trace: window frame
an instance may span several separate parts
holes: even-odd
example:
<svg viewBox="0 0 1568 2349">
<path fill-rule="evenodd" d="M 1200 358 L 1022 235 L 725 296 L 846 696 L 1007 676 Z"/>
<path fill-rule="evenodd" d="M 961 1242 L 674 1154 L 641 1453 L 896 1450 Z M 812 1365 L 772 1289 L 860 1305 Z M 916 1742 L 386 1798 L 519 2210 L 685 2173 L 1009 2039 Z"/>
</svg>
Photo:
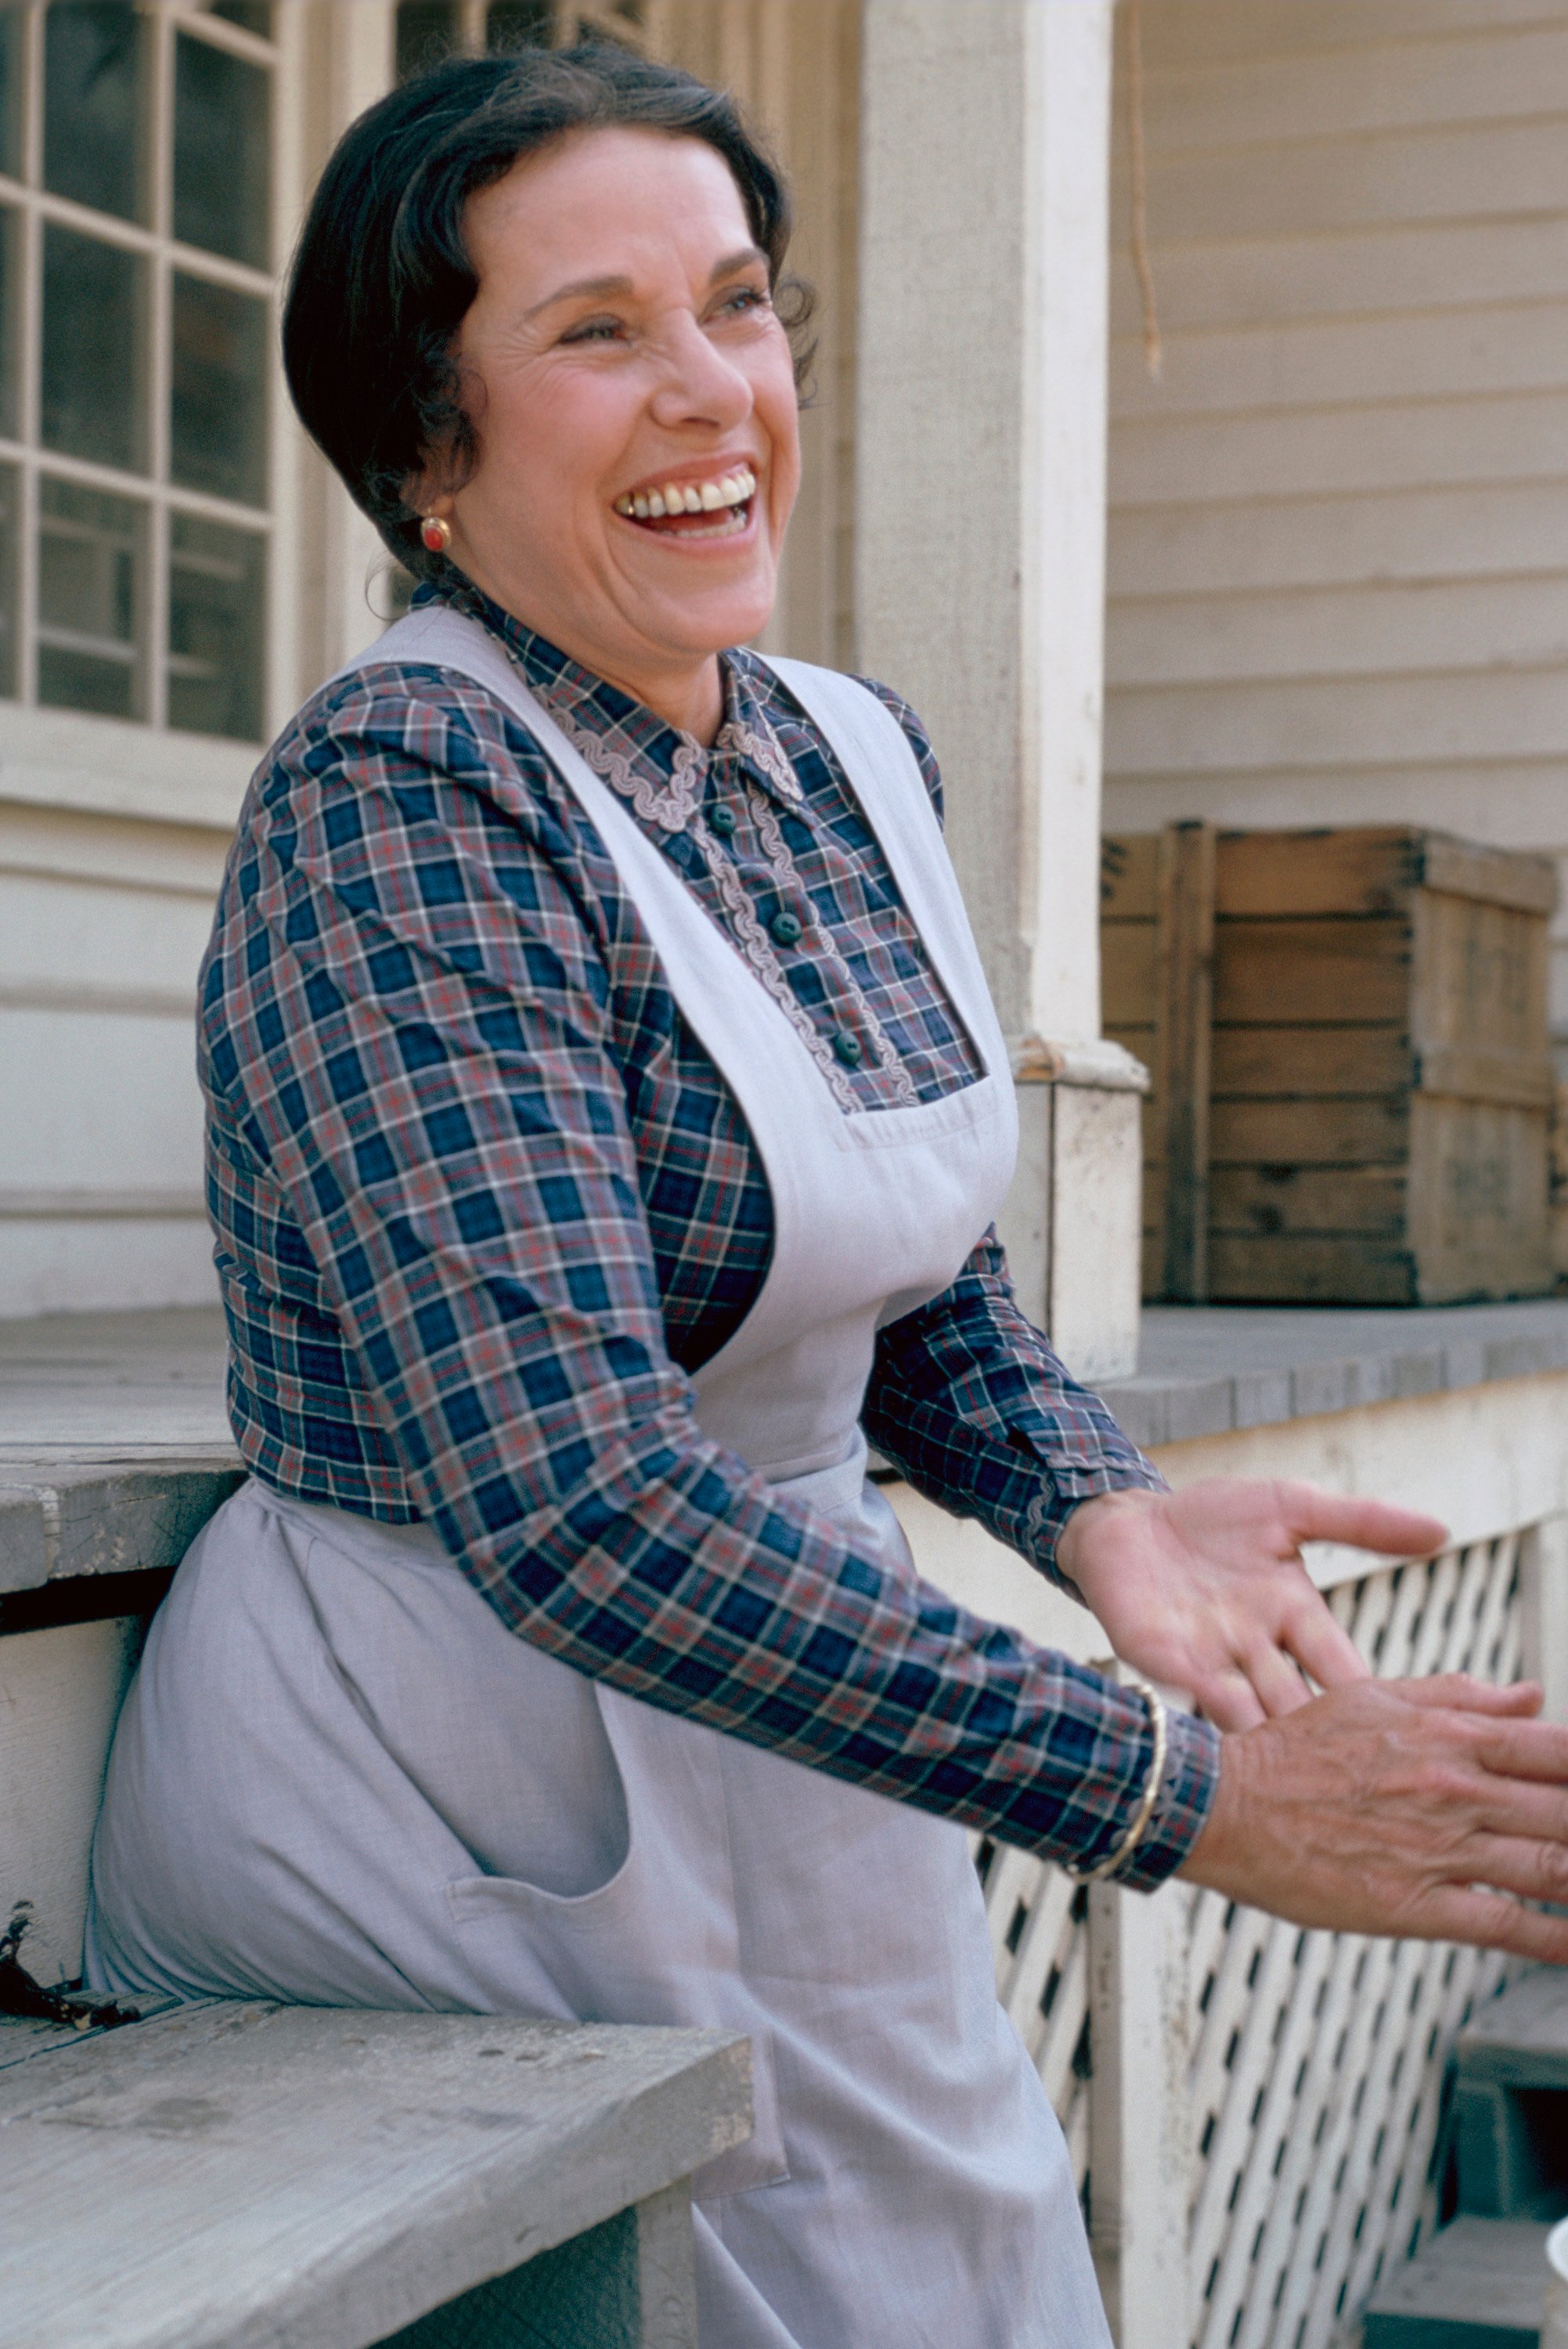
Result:
<svg viewBox="0 0 1568 2349">
<path fill-rule="evenodd" d="M 640 21 L 627 17 L 613 0 L 549 0 L 553 20 L 549 47 L 570 47 L 586 29 L 639 54 L 651 54 L 648 21 L 650 11 L 645 5 Z M 490 0 L 452 0 L 458 26 L 455 54 L 483 54 L 487 47 Z M 395 19 L 397 13 L 395 0 L 392 11 Z"/>
<path fill-rule="evenodd" d="M 0 204 L 18 215 L 19 287 L 14 345 L 18 392 L 15 438 L 0 434 L 0 463 L 17 476 L 14 691 L 0 697 L 0 708 L 21 705 L 74 724 L 101 722 L 90 712 L 38 699 L 41 482 L 49 476 L 135 502 L 144 512 L 144 626 L 136 662 L 135 716 L 109 720 L 160 732 L 187 732 L 168 726 L 171 512 L 178 511 L 262 539 L 264 568 L 259 673 L 263 733 L 276 721 L 288 688 L 283 673 L 286 584 L 281 575 L 279 514 L 287 498 L 290 461 L 275 333 L 276 298 L 289 193 L 284 178 L 285 123 L 293 104 L 291 6 L 275 5 L 273 41 L 265 40 L 184 0 L 144 0 L 138 8 L 150 50 L 140 94 L 148 222 L 129 222 L 48 191 L 43 185 L 45 0 L 26 0 L 20 42 L 20 179 L 0 172 Z M 147 308 L 139 353 L 147 470 L 139 473 L 49 450 L 41 440 L 44 233 L 51 222 L 138 255 L 147 276 Z M 170 478 L 173 278 L 177 271 L 261 299 L 269 321 L 265 424 L 267 502 L 259 508 L 179 485 Z M 267 268 L 256 268 L 176 241 L 172 234 L 175 44 L 180 36 L 197 38 L 269 72 L 271 88 L 267 156 L 270 209 Z"/>
</svg>

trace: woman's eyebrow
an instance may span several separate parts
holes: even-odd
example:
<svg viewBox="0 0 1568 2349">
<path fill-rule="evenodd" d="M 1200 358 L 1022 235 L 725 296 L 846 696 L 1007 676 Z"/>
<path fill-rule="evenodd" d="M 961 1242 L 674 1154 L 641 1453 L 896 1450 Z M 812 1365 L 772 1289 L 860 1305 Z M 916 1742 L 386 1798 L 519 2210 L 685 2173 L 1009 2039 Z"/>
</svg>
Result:
<svg viewBox="0 0 1568 2349">
<path fill-rule="evenodd" d="M 549 294 L 522 315 L 528 320 L 556 303 L 573 298 L 625 296 L 634 290 L 631 280 L 624 276 L 604 276 L 571 282 Z M 767 265 L 768 256 L 760 247 L 752 244 L 722 258 L 711 270 L 709 283 L 713 285 L 748 267 L 759 263 Z"/>
<path fill-rule="evenodd" d="M 768 254 L 759 247 L 753 243 L 720 260 L 714 267 L 710 274 L 709 285 L 715 285 L 748 267 L 757 264 L 768 264 Z"/>
<path fill-rule="evenodd" d="M 633 291 L 632 282 L 624 276 L 604 276 L 572 282 L 555 290 L 523 314 L 525 318 L 531 318 L 552 305 L 570 298 L 594 296 L 625 295 Z"/>
</svg>

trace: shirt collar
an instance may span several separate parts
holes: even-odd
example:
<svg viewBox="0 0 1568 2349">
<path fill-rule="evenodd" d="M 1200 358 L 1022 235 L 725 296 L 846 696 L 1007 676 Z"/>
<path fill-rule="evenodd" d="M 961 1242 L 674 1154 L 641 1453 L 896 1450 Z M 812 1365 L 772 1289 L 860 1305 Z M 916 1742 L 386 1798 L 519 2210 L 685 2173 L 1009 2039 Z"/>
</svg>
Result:
<svg viewBox="0 0 1568 2349">
<path fill-rule="evenodd" d="M 526 627 L 460 574 L 418 585 L 412 600 L 414 609 L 439 600 L 478 620 L 501 638 L 520 666 L 531 690 L 556 714 L 564 713 L 576 727 L 605 738 L 659 784 L 667 784 L 679 768 L 691 772 L 693 753 L 704 765 L 714 757 L 734 757 L 750 780 L 784 806 L 799 806 L 802 794 L 761 695 L 766 670 L 756 656 L 738 647 L 719 656 L 726 713 L 712 751 L 613 685 L 599 678 L 538 633 Z"/>
</svg>

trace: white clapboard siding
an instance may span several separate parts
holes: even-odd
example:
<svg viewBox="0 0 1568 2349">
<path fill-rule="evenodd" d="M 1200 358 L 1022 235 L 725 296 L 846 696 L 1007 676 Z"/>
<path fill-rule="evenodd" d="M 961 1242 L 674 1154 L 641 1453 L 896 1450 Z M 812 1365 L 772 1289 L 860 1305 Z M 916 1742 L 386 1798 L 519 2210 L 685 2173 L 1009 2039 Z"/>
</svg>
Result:
<svg viewBox="0 0 1568 2349">
<path fill-rule="evenodd" d="M 1560 483 L 1568 469 L 1568 395 L 1567 390 L 1491 398 L 1453 398 L 1218 417 L 1111 419 L 1109 490 L 1113 512 L 1128 506 L 1189 503 L 1201 500 L 1411 489 L 1482 481 Z M 1112 577 L 1110 594 L 1136 590 L 1138 582 Z"/>
<path fill-rule="evenodd" d="M 1351 242 L 1293 234 L 1162 248 L 1160 257 L 1159 295 L 1162 320 L 1181 332 L 1351 315 L 1386 316 L 1401 312 L 1568 295 L 1568 247 L 1558 218 L 1449 222 L 1358 232 Z M 1137 286 L 1130 270 L 1119 266 L 1112 285 L 1112 330 L 1119 337 L 1140 333 Z"/>
<path fill-rule="evenodd" d="M 144 1625 L 129 1618 L 52 1628 L 0 1638 L 0 1871 L 1 1925 L 10 1922 L 20 1902 L 27 1902 L 25 1961 L 37 1981 L 46 1984 L 80 1978 L 81 1936 L 87 1899 L 88 1856 L 109 1742 L 126 1684 L 139 1654 Z"/>
<path fill-rule="evenodd" d="M 1559 671 L 1404 673 L 1389 677 L 1298 680 L 1263 685 L 1251 681 L 1120 691 L 1108 712 L 1106 756 L 1119 774 L 1193 771 L 1255 776 L 1277 761 L 1299 769 L 1336 769 L 1358 761 L 1368 734 L 1388 743 L 1403 763 L 1562 757 L 1568 743 L 1568 667 Z M 1311 822 L 1315 811 L 1304 805 L 1297 821 Z M 1362 821 L 1377 820 L 1370 807 Z"/>
<path fill-rule="evenodd" d="M 1406 581 L 1388 586 L 1188 595 L 1174 603 L 1150 597 L 1127 598 L 1113 607 L 1108 648 L 1108 679 L 1144 686 L 1274 679 L 1284 669 L 1298 677 L 1382 676 L 1393 661 L 1405 670 L 1559 668 L 1568 661 L 1568 576 L 1528 576 L 1490 581 Z"/>
<path fill-rule="evenodd" d="M 1149 157 L 1149 198 L 1163 236 L 1174 242 L 1264 233 L 1352 233 L 1361 227 L 1561 210 L 1568 201 L 1568 143 L 1562 112 L 1543 119 L 1398 131 L 1385 138 L 1354 137 Z M 1112 213 L 1119 237 L 1126 226 L 1125 181 Z M 1346 57 L 1346 83 L 1354 79 L 1355 57 Z M 1149 93 L 1151 109 L 1160 97 L 1157 80 Z"/>
<path fill-rule="evenodd" d="M 228 839 L 221 823 L 166 822 L 154 808 L 135 817 L 119 812 L 135 783 L 64 770 L 45 784 L 100 803 L 73 807 L 13 800 L 0 805 L 0 1318 L 87 1307 L 210 1302 L 216 1290 L 202 1203 L 201 1103 L 195 1075 L 195 990 Z"/>
<path fill-rule="evenodd" d="M 1478 30 L 1491 32 L 1560 22 L 1561 13 L 1555 0 L 1183 0 L 1180 9 L 1164 9 L 1149 19 L 1144 36 L 1145 57 L 1150 67 L 1219 65 L 1332 49 L 1381 47 L 1384 43 Z"/>
<path fill-rule="evenodd" d="M 156 1009 L 120 1010 L 112 1005 L 74 1007 L 65 1016 L 55 1003 L 0 1008 L 0 1062 L 5 1068 L 7 1097 L 22 1104 L 22 1115 L 0 1121 L 0 1214 L 15 1193 L 33 1194 L 57 1188 L 88 1196 L 95 1191 L 181 1192 L 199 1204 L 202 1181 L 201 1103 L 195 1081 L 192 1008 L 175 999 Z"/>
<path fill-rule="evenodd" d="M 1161 381 L 1149 380 L 1140 345 L 1123 337 L 1113 346 L 1110 383 L 1113 410 L 1119 417 L 1217 414 L 1337 405 L 1353 387 L 1357 401 L 1398 401 L 1428 398 L 1436 385 L 1446 398 L 1557 389 L 1568 361 L 1568 297 L 1551 300 L 1346 319 L 1323 319 L 1174 335 Z"/>
<path fill-rule="evenodd" d="M 1418 820 L 1568 855 L 1568 0 L 1143 0 L 1149 237 L 1164 348 L 1160 380 L 1150 378 L 1128 246 L 1127 28 L 1122 26 L 1112 327 L 1106 808 L 1112 829 L 1150 829 L 1179 815 L 1236 823 Z M 1568 921 L 1561 921 L 1553 1014 L 1568 1044 Z"/>
<path fill-rule="evenodd" d="M 79 995 L 97 1008 L 106 989 L 135 998 L 165 997 L 191 1019 L 195 1009 L 195 977 L 211 925 L 211 897 L 150 887 L 130 888 L 62 874 L 13 874 L 0 868 L 0 937 L 5 942 L 0 970 L 0 1005 L 38 1000 L 42 994 Z"/>
<path fill-rule="evenodd" d="M 1357 50 L 1350 75 L 1337 48 L 1163 67 L 1162 106 L 1150 140 L 1150 153 L 1248 145 L 1260 140 L 1296 141 L 1457 124 L 1537 118 L 1561 110 L 1568 77 L 1568 25 L 1558 19 L 1524 27 L 1507 27 L 1507 39 L 1497 39 L 1495 25 L 1458 26 L 1447 36 L 1436 23 L 1427 26 L 1415 71 L 1408 40 L 1392 39 Z M 1378 0 L 1366 0 L 1364 13 L 1375 21 L 1385 13 Z"/>
<path fill-rule="evenodd" d="M 1467 580 L 1560 574 L 1568 536 L 1568 481 L 1513 487 L 1470 483 L 1428 491 L 1199 503 L 1181 507 L 1133 507 L 1113 515 L 1110 530 L 1111 559 L 1118 574 L 1138 585 L 1113 606 L 1134 609 L 1152 596 L 1175 621 L 1177 598 L 1260 590 L 1405 582 L 1450 588 Z"/>
</svg>

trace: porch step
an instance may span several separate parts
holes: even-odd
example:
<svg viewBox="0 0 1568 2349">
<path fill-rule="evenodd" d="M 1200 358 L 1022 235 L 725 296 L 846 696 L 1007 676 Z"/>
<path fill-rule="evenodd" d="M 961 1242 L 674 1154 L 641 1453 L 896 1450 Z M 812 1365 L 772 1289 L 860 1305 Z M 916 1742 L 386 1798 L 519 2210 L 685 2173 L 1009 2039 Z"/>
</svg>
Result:
<svg viewBox="0 0 1568 2349">
<path fill-rule="evenodd" d="M 1568 1976 L 1561 1969 L 1542 1969 L 1525 1975 L 1474 2015 L 1456 2045 L 1453 2125 L 1459 2210 L 1482 2218 L 1546 2220 L 1568 2215 Z"/>
<path fill-rule="evenodd" d="M 1434 2236 L 1418 2256 L 1386 2277 L 1367 2309 L 1362 2349 L 1537 2349 L 1548 2271 L 1544 2249 L 1550 2229 L 1544 2224 L 1464 2215 Z"/>
<path fill-rule="evenodd" d="M 695 2340 L 689 2176 L 749 2132 L 749 2045 L 726 2033 L 213 2002 L 176 2008 L 115 2029 L 62 2035 L 48 2023 L 0 2023 L 0 2349 L 457 2349 L 459 2344 L 591 2343 L 593 2349 L 691 2349 Z"/>
</svg>

